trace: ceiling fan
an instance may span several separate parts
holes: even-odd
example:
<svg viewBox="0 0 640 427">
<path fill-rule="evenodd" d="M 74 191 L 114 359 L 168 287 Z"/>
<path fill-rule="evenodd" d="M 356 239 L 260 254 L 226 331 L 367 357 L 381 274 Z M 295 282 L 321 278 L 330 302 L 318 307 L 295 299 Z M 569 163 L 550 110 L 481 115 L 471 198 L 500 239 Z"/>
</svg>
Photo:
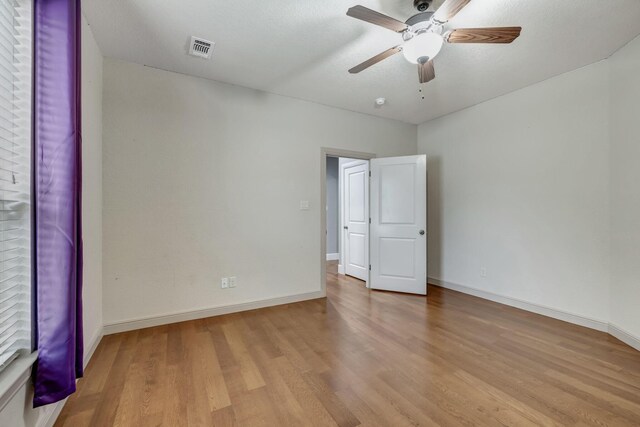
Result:
<svg viewBox="0 0 640 427">
<path fill-rule="evenodd" d="M 403 52 L 406 59 L 410 62 L 418 65 L 419 83 L 427 83 L 435 78 L 435 72 L 433 60 L 440 51 L 444 42 L 453 43 L 496 43 L 507 44 L 512 42 L 521 34 L 521 27 L 463 28 L 444 32 L 444 25 L 465 7 L 472 0 L 446 0 L 436 12 L 427 11 L 432 0 L 413 0 L 414 7 L 419 11 L 404 23 L 400 21 L 360 5 L 352 7 L 348 10 L 347 15 L 391 30 L 401 34 L 404 43 L 395 46 L 365 61 L 348 71 L 353 74 L 358 73 L 379 62 L 399 52 Z"/>
</svg>

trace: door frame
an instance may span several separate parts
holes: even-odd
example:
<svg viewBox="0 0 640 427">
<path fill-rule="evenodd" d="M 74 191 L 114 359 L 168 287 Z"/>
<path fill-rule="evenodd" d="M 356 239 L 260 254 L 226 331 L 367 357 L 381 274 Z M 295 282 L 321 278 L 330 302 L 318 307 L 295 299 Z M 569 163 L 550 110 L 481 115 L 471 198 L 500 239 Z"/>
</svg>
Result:
<svg viewBox="0 0 640 427">
<path fill-rule="evenodd" d="M 373 153 L 360 152 L 335 148 L 321 147 L 320 172 L 321 172 L 320 179 L 320 203 L 317 205 L 323 207 L 320 211 L 320 222 L 319 227 L 321 239 L 320 252 L 319 256 L 320 262 L 320 282 L 322 295 L 326 297 L 326 248 L 327 244 L 326 227 L 327 213 L 325 208 L 326 204 L 326 161 L 327 157 L 340 157 L 351 158 L 361 160 L 369 160 L 378 157 Z"/>
</svg>

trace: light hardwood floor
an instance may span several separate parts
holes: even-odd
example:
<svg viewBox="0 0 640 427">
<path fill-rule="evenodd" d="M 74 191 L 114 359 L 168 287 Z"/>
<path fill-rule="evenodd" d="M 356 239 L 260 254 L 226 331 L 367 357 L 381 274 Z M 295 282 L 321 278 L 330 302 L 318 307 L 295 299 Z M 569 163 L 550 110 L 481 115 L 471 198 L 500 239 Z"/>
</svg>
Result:
<svg viewBox="0 0 640 427">
<path fill-rule="evenodd" d="M 363 425 L 398 426 L 441 425 L 464 426 L 487 425 L 523 426 L 527 425 L 640 426 L 640 354 L 609 335 L 440 288 L 429 286 L 429 297 L 367 291 L 358 280 L 337 276 L 335 263 L 329 264 L 328 298 L 112 335 L 104 337 L 75 393 L 69 400 L 57 422 L 56 426 L 248 426 Z"/>
</svg>

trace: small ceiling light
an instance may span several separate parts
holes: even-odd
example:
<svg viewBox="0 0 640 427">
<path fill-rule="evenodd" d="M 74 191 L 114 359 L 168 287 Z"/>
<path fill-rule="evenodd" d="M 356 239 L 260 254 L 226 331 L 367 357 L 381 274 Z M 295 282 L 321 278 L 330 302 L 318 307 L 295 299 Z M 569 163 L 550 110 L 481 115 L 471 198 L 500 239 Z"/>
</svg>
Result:
<svg viewBox="0 0 640 427">
<path fill-rule="evenodd" d="M 406 59 L 413 64 L 422 64 L 434 58 L 440 51 L 444 41 L 442 35 L 432 32 L 423 32 L 425 33 L 420 33 L 407 41 L 403 46 L 402 51 Z"/>
<path fill-rule="evenodd" d="M 376 105 L 378 106 L 382 106 L 386 103 L 386 99 L 384 97 L 380 97 L 375 100 Z"/>
</svg>

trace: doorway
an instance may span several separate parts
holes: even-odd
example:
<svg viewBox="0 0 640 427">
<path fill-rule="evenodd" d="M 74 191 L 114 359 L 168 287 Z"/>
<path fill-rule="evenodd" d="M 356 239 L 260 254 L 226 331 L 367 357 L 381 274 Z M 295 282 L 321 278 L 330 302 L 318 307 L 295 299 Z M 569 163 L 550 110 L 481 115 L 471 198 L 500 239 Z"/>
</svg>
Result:
<svg viewBox="0 0 640 427">
<path fill-rule="evenodd" d="M 326 166 L 326 228 L 327 262 L 332 264 L 339 274 L 353 277 L 360 280 L 366 284 L 368 280 L 369 266 L 368 258 L 369 242 L 369 160 L 328 156 Z"/>
<path fill-rule="evenodd" d="M 321 193 L 324 207 L 321 211 L 321 284 L 325 295 L 327 282 L 327 262 L 338 277 L 350 277 L 349 283 L 357 283 L 352 278 L 357 278 L 369 288 L 374 289 L 426 295 L 427 286 L 426 215 L 426 155 L 417 155 L 376 159 L 374 154 L 346 152 L 342 150 L 322 149 L 321 170 Z M 336 189 L 336 163 L 338 180 Z"/>
<path fill-rule="evenodd" d="M 327 265 L 340 276 L 345 277 L 345 232 L 344 213 L 343 171 L 344 165 L 355 162 L 368 165 L 370 159 L 375 158 L 375 154 L 336 149 L 325 148 L 321 149 L 321 198 L 324 208 L 320 210 L 321 214 L 321 284 L 323 292 L 326 293 Z M 366 238 L 366 243 L 363 244 L 359 254 L 360 258 L 355 260 L 354 268 L 361 267 L 360 271 L 368 272 L 368 238 L 362 227 L 358 230 L 355 224 L 352 230 L 366 236 L 355 236 L 356 240 Z M 358 278 L 363 286 L 367 286 L 367 277 L 360 274 L 364 279 Z M 368 218 L 368 213 L 362 213 L 361 218 Z M 359 197 L 364 197 L 365 193 L 364 188 Z M 368 183 L 368 176 L 362 176 L 367 179 L 363 182 Z M 368 189 L 366 195 L 368 199 Z M 354 258 L 355 254 L 350 259 Z"/>
</svg>

